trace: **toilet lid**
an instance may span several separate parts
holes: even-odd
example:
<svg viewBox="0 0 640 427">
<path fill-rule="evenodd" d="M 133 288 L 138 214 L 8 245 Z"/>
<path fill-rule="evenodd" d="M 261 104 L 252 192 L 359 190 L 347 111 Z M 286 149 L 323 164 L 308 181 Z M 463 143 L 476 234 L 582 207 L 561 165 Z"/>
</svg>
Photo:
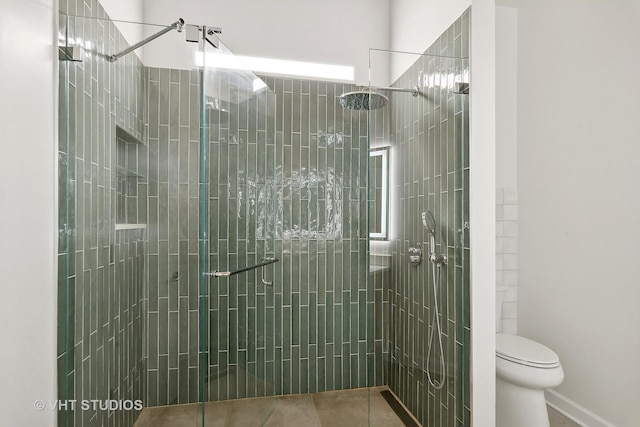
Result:
<svg viewBox="0 0 640 427">
<path fill-rule="evenodd" d="M 553 368 L 560 365 L 559 359 L 555 352 L 540 343 L 531 340 L 517 335 L 498 333 L 496 336 L 496 356 L 505 360 L 529 366 L 544 368 Z"/>
</svg>

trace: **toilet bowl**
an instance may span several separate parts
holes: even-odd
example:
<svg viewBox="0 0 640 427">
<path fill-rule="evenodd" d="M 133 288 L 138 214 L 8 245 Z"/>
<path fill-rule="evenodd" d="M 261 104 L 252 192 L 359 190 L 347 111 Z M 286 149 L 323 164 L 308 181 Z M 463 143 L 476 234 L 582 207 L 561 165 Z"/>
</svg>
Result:
<svg viewBox="0 0 640 427">
<path fill-rule="evenodd" d="M 564 375 L 558 356 L 549 348 L 532 340 L 519 336 L 510 334 L 498 333 L 496 337 L 496 427 L 549 427 L 548 414 L 544 394 L 544 389 L 556 387 L 562 382 Z"/>
</svg>

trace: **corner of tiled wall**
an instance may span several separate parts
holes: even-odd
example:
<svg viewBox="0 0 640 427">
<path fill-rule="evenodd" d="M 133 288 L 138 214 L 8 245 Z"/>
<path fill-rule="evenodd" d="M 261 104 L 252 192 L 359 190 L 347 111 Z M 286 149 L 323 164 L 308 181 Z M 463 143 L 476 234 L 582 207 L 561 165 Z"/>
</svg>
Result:
<svg viewBox="0 0 640 427">
<path fill-rule="evenodd" d="M 498 188 L 496 195 L 496 306 L 497 332 L 517 334 L 517 306 L 518 284 L 518 203 L 517 190 L 513 188 Z"/>
</svg>

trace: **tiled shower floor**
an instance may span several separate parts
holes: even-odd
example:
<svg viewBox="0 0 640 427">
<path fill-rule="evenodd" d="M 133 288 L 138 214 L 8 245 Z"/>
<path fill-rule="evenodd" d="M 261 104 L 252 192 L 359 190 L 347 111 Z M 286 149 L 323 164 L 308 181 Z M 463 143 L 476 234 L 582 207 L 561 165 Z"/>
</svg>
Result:
<svg viewBox="0 0 640 427">
<path fill-rule="evenodd" d="M 214 402 L 205 403 L 205 426 L 210 427 L 251 427 L 255 426 L 276 427 L 288 426 L 303 427 L 349 427 L 368 426 L 369 396 L 371 397 L 371 426 L 386 427 L 405 427 L 403 423 L 379 392 L 388 388 L 360 389 L 330 392 Z M 201 427 L 201 404 L 189 404 L 161 407 L 145 408 L 133 427 Z"/>
<path fill-rule="evenodd" d="M 369 391 L 371 398 L 371 426 L 380 427 L 404 427 L 404 423 L 398 417 L 379 392 L 387 389 L 387 387 L 370 388 L 320 393 L 225 401 L 221 402 L 208 402 L 205 406 L 205 426 L 210 427 L 251 427 L 255 426 L 276 427 L 290 426 L 301 427 L 363 427 L 368 426 Z M 133 427 L 201 427 L 201 404 L 189 404 L 159 407 L 145 408 Z M 580 426 L 553 409 L 549 407 L 550 427 L 578 427 Z"/>
</svg>

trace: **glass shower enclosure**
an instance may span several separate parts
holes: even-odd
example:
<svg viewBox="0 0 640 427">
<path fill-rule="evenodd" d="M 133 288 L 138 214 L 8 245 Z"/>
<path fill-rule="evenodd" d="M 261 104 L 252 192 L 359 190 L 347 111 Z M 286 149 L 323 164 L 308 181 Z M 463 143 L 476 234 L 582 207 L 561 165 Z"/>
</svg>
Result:
<svg viewBox="0 0 640 427">
<path fill-rule="evenodd" d="M 97 2 L 60 2 L 58 369 L 58 399 L 72 403 L 58 409 L 59 426 L 240 425 L 288 425 L 315 419 L 319 425 L 334 425 L 337 420 L 377 425 L 404 405 L 421 424 L 468 425 L 468 241 L 466 236 L 468 167 L 468 97 L 457 83 L 468 82 L 464 51 L 441 55 L 411 55 L 385 51 L 371 51 L 371 87 L 419 88 L 419 96 L 388 89 L 386 106 L 372 111 L 343 108 L 338 102 L 341 94 L 361 90 L 353 84 L 255 75 L 221 42 L 218 28 L 182 22 L 160 25 L 114 21 Z M 432 244 L 420 217 L 426 210 L 434 214 L 436 244 Z M 463 16 L 451 29 L 451 46 L 467 36 Z M 407 71 L 393 78 L 386 70 L 402 57 L 409 58 Z M 448 264 L 439 267 L 427 260 L 433 245 L 436 255 L 446 255 Z M 409 248 L 421 248 L 423 256 L 420 266 L 409 263 Z M 298 397 L 305 406 L 289 412 L 281 408 Z M 439 279 L 434 289 L 432 277 L 436 271 Z M 354 390 L 346 399 L 339 391 Z M 348 412 L 334 412 L 340 403 Z"/>
<path fill-rule="evenodd" d="M 276 363 L 276 315 L 274 289 L 276 265 L 281 260 L 276 255 L 277 202 L 275 120 L 275 93 L 259 78 L 250 71 L 219 41 L 213 43 L 205 37 L 202 52 L 201 107 L 200 190 L 200 310 L 201 393 L 203 401 L 221 401 L 281 394 L 281 363 Z M 263 402 L 262 408 L 243 422 L 261 426 L 270 416 L 274 408 L 273 402 Z M 212 422 L 220 413 L 213 408 L 206 416 Z"/>
<path fill-rule="evenodd" d="M 64 2 L 60 7 L 59 264 L 59 316 L 58 347 L 59 399 L 74 403 L 58 410 L 59 425 L 133 425 L 143 408 L 276 394 L 274 377 L 280 373 L 265 353 L 274 332 L 265 330 L 275 318 L 274 308 L 265 309 L 266 290 L 273 286 L 275 255 L 275 141 L 274 92 L 239 62 L 217 37 L 216 28 L 186 24 L 181 20 L 166 26 L 112 21 L 97 2 L 92 10 Z M 205 425 L 204 406 L 192 412 L 194 425 Z"/>
</svg>

